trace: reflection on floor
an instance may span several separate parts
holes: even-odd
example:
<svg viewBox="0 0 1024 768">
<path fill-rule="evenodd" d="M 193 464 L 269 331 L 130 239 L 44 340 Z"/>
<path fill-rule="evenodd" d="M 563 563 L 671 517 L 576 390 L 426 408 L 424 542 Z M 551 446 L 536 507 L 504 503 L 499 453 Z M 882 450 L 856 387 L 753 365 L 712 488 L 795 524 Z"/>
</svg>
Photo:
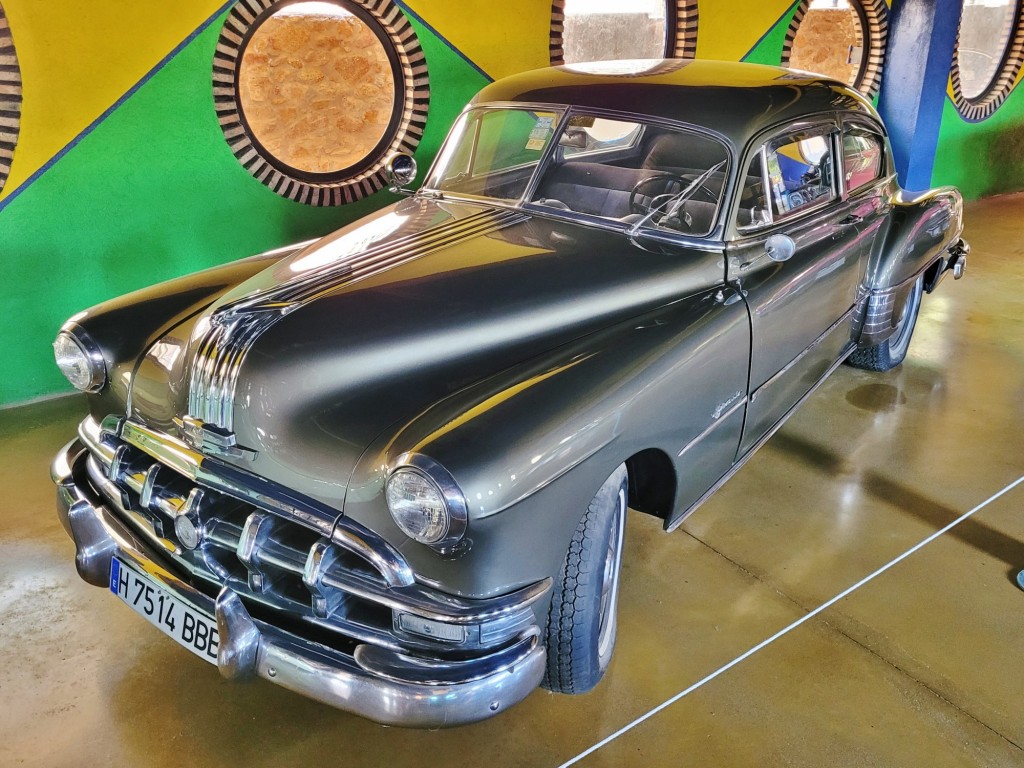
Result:
<svg viewBox="0 0 1024 768">
<path fill-rule="evenodd" d="M 539 691 L 511 711 L 479 725 L 439 733 L 386 729 L 316 704 L 263 682 L 236 686 L 159 634 L 103 591 L 83 584 L 74 573 L 71 544 L 55 519 L 47 461 L 71 434 L 82 407 L 74 398 L 0 412 L 0 483 L 7 499 L 0 522 L 0 691 L 0 764 L 54 766 L 409 765 L 557 766 L 723 665 L 913 546 L 1024 473 L 1024 196 L 1014 196 L 969 205 L 967 234 L 974 248 L 965 281 L 945 283 L 926 300 L 907 363 L 891 374 L 873 375 L 843 367 L 734 479 L 674 534 L 665 535 L 654 520 L 636 514 L 628 526 L 617 655 L 606 680 L 590 696 L 566 697 Z M 1024 595 L 1012 580 L 1024 563 L 1024 491 L 1022 486 L 816 617 L 582 761 L 582 765 L 824 766 L 1023 765 Z"/>
</svg>

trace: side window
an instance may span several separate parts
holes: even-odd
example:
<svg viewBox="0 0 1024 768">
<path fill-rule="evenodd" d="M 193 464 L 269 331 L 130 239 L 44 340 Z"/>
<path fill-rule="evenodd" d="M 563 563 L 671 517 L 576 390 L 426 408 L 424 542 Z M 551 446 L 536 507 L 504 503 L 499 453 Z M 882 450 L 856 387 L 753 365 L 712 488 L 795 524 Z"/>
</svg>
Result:
<svg viewBox="0 0 1024 768">
<path fill-rule="evenodd" d="M 843 161 L 845 188 L 851 192 L 878 179 L 884 171 L 883 138 L 868 129 L 851 126 L 846 126 L 843 132 Z"/>
<path fill-rule="evenodd" d="M 771 191 L 771 206 L 774 219 L 784 218 L 793 213 L 807 207 L 832 199 L 836 196 L 833 170 L 834 165 L 829 131 L 823 129 L 813 129 L 788 135 L 770 143 L 765 154 L 768 180 Z"/>
</svg>

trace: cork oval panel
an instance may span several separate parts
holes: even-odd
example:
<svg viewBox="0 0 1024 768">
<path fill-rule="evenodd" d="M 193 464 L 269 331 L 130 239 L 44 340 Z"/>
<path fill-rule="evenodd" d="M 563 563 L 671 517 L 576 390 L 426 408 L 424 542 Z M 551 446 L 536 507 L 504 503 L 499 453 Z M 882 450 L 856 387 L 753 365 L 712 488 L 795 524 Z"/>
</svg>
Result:
<svg viewBox="0 0 1024 768">
<path fill-rule="evenodd" d="M 279 194 L 305 204 L 324 206 L 350 203 L 385 187 L 384 162 L 393 151 L 413 152 L 423 134 L 429 100 L 429 86 L 423 53 L 409 21 L 391 0 L 238 0 L 225 21 L 214 58 L 213 79 L 216 113 L 228 144 L 240 163 L 256 178 Z"/>
</svg>

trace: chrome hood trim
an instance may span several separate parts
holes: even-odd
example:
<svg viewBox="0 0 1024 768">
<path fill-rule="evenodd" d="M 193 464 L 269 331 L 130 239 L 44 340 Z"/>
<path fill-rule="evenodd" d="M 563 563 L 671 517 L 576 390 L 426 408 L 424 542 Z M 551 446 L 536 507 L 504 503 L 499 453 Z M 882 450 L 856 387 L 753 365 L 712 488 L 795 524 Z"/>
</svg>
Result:
<svg viewBox="0 0 1024 768">
<path fill-rule="evenodd" d="M 482 236 L 526 220 L 528 216 L 516 211 L 483 210 L 460 219 L 449 220 L 422 232 L 400 237 L 372 246 L 372 224 L 364 240 L 348 254 L 331 257 L 331 250 L 342 238 L 327 239 L 299 253 L 274 270 L 275 276 L 289 268 L 295 275 L 236 298 L 230 295 L 209 315 L 198 322 L 193 333 L 192 346 L 196 350 L 189 384 L 188 415 L 227 432 L 234 431 L 233 404 L 240 371 L 246 355 L 262 334 L 287 314 L 341 287 L 367 279 L 384 271 L 428 255 L 462 240 Z M 348 237 L 359 234 L 361 229 L 348 232 Z M 303 259 L 313 266 L 301 269 Z M 409 224 L 415 215 L 405 219 L 405 227 Z"/>
</svg>

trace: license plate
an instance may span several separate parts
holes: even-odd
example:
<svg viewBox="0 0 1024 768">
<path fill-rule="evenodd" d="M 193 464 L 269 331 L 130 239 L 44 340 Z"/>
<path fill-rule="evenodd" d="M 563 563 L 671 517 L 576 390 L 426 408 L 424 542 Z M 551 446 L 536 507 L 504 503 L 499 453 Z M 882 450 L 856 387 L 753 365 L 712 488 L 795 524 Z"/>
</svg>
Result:
<svg viewBox="0 0 1024 768">
<path fill-rule="evenodd" d="M 204 660 L 216 664 L 219 641 L 215 619 L 174 596 L 153 579 L 125 562 L 114 557 L 111 564 L 110 590 L 134 610 L 163 632 Z"/>
</svg>

